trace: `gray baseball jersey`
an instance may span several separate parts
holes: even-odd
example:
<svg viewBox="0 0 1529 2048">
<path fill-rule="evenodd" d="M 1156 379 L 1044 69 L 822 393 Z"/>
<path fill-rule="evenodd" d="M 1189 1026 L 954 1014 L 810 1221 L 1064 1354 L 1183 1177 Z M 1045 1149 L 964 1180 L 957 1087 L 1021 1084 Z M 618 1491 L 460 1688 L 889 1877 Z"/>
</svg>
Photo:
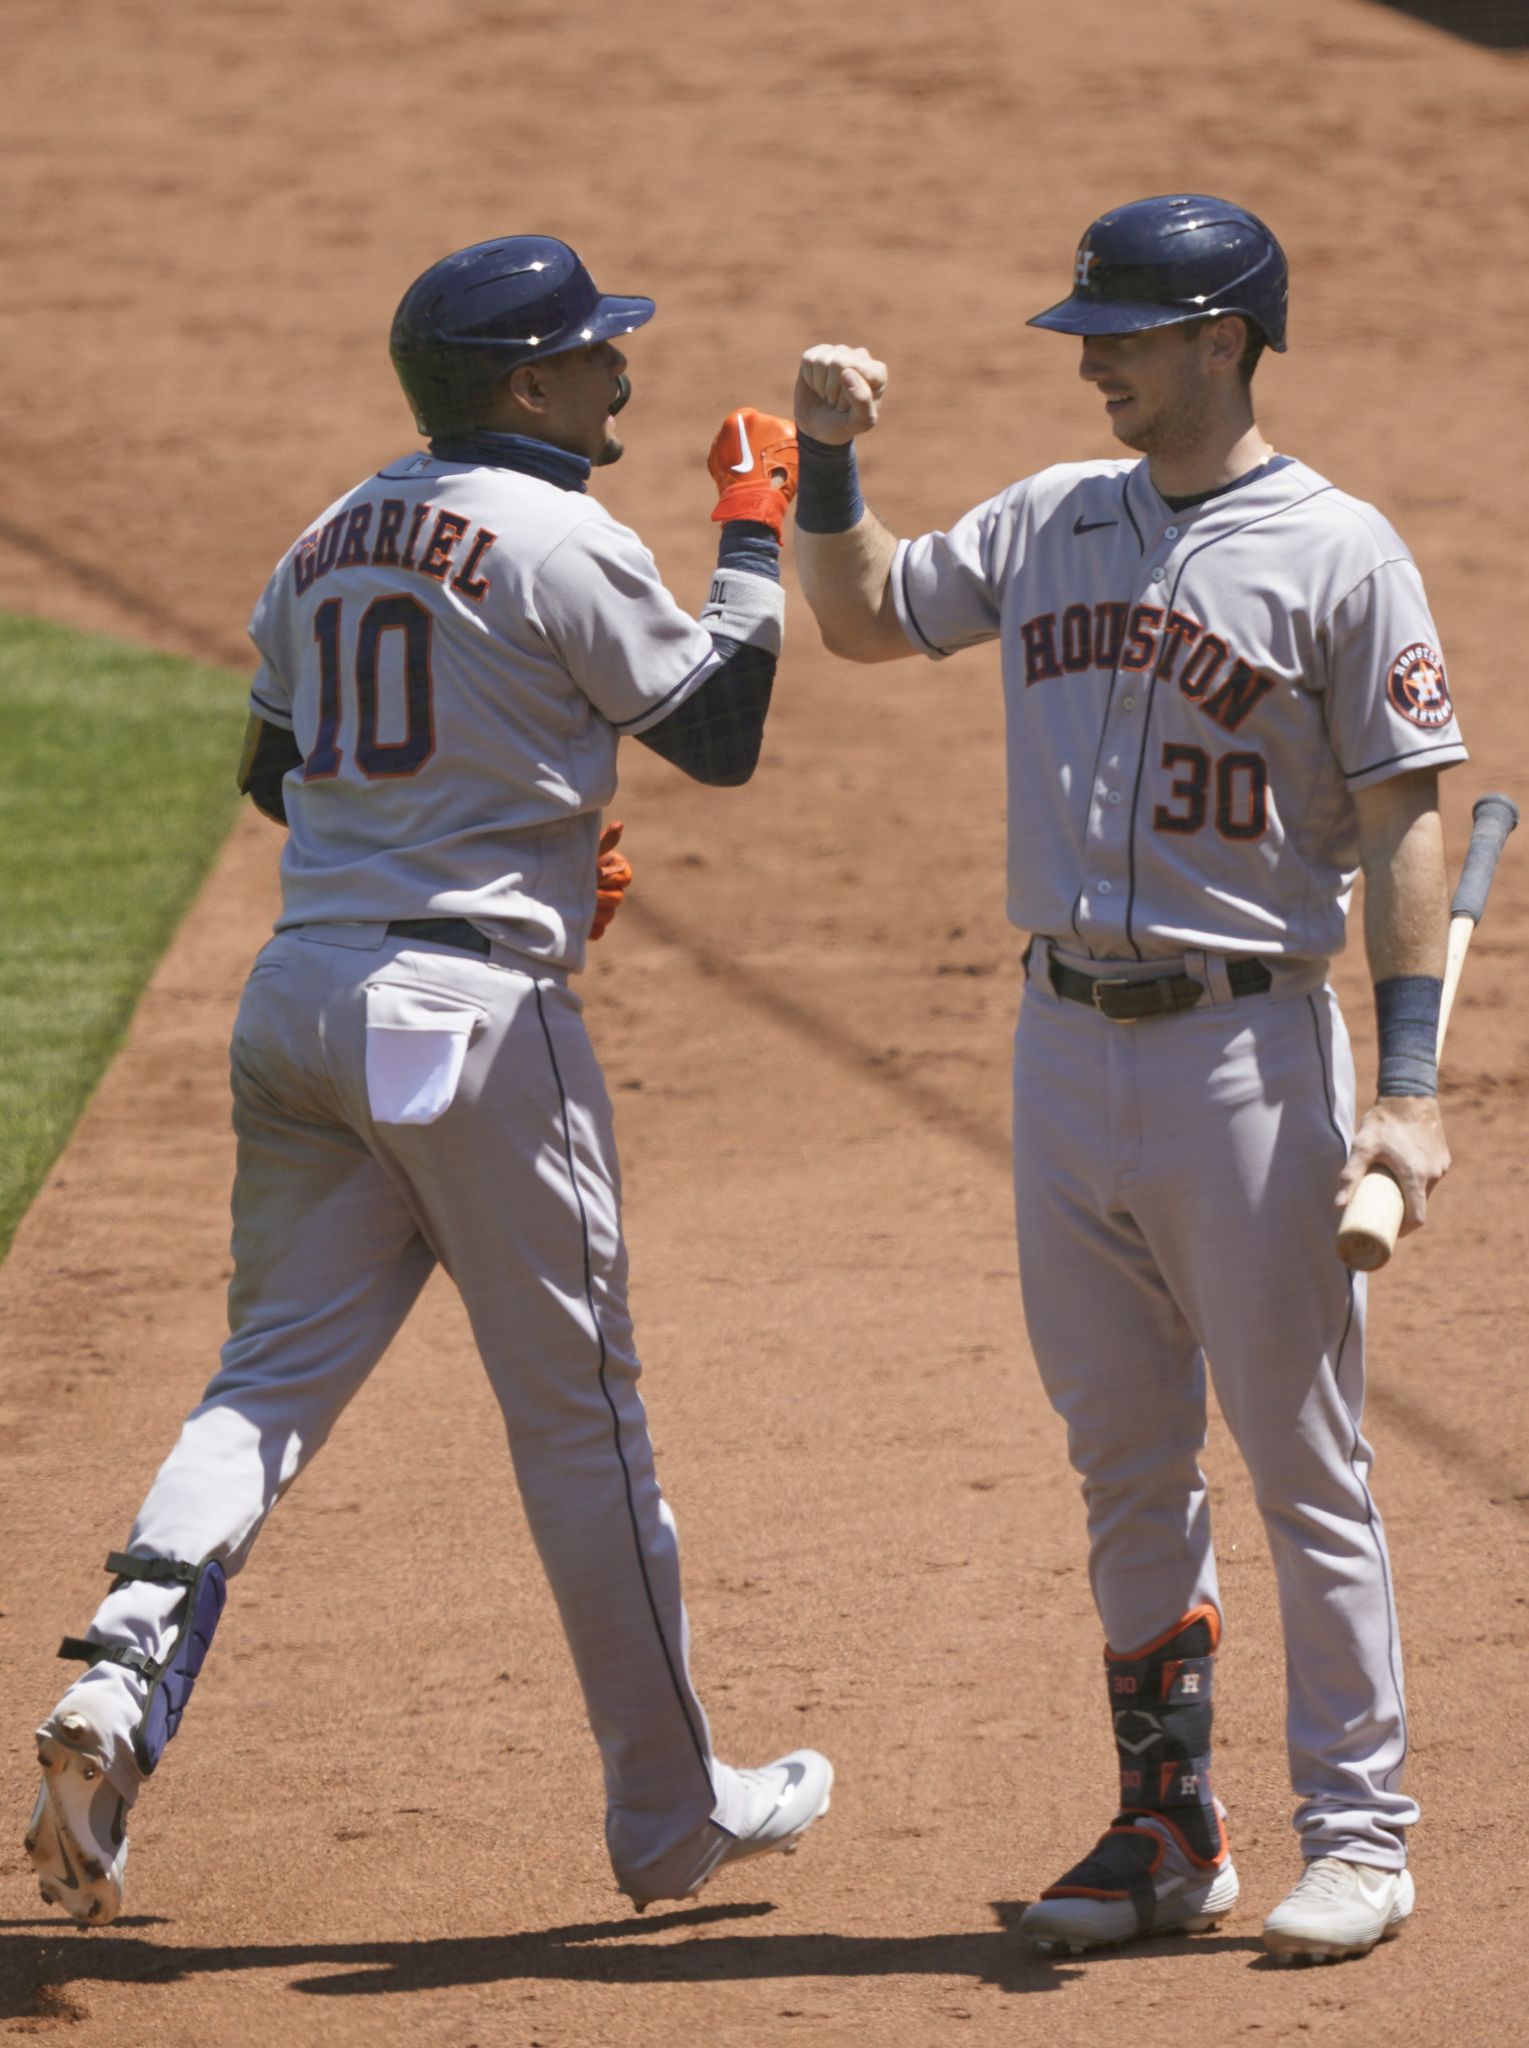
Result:
<svg viewBox="0 0 1529 2048">
<path fill-rule="evenodd" d="M 1064 939 L 1092 957 L 1145 958 L 1193 948 L 1322 959 L 1339 951 L 1358 852 L 1351 790 L 1420 767 L 1464 759 L 1433 623 L 1413 558 L 1386 519 L 1299 462 L 1277 457 L 1241 485 L 1179 512 L 1155 491 L 1145 462 L 1106 461 L 1058 466 L 1013 485 L 942 532 L 900 545 L 892 579 L 898 615 L 913 644 L 938 657 L 995 637 L 1001 641 L 1008 730 L 1009 914 L 1018 927 Z"/>
<path fill-rule="evenodd" d="M 333 504 L 281 561 L 257 604 L 249 630 L 263 658 L 249 701 L 261 718 L 293 728 L 305 762 L 284 784 L 289 835 L 282 862 L 283 926 L 427 916 L 466 916 L 521 954 L 572 969 L 580 967 L 593 904 L 598 817 L 615 790 L 617 741 L 671 714 L 720 663 L 710 632 L 670 596 L 645 545 L 592 498 L 509 468 L 473 467 L 416 454 L 389 466 Z M 776 608 L 761 630 L 779 647 L 780 590 L 752 578 Z"/>
</svg>

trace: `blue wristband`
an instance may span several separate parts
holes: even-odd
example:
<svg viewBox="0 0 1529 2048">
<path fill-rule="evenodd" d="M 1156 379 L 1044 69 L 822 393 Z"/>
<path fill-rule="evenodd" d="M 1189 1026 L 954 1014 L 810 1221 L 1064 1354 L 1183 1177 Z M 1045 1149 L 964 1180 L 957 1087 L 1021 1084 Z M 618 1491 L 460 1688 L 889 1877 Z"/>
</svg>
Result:
<svg viewBox="0 0 1529 2048">
<path fill-rule="evenodd" d="M 1435 1096 L 1437 1092 L 1437 1035 L 1442 996 L 1442 979 L 1426 975 L 1402 975 L 1388 978 L 1374 985 L 1379 1049 L 1377 1096 Z"/>
<path fill-rule="evenodd" d="M 718 567 L 741 570 L 779 582 L 781 541 L 770 527 L 760 522 L 744 520 L 730 520 L 723 523 L 718 546 Z"/>
<path fill-rule="evenodd" d="M 797 526 L 801 531 L 818 534 L 846 533 L 859 524 L 865 512 L 854 444 L 825 444 L 799 431 L 797 439 L 800 468 L 795 510 Z"/>
</svg>

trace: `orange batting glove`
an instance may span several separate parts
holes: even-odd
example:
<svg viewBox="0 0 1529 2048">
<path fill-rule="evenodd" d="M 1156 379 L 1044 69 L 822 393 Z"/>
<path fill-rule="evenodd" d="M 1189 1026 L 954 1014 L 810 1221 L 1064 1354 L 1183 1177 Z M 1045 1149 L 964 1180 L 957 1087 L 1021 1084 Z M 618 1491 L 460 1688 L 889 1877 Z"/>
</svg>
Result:
<svg viewBox="0 0 1529 2048">
<path fill-rule="evenodd" d="M 714 439 L 708 457 L 708 469 L 721 495 L 712 515 L 713 521 L 748 520 L 767 524 L 780 538 L 787 509 L 797 490 L 799 458 L 795 426 L 789 421 L 745 406 L 729 414 Z"/>
<path fill-rule="evenodd" d="M 597 887 L 596 906 L 589 933 L 590 940 L 595 941 L 601 938 L 622 904 L 625 892 L 633 880 L 633 870 L 629 861 L 615 849 L 624 828 L 620 821 L 612 821 L 605 829 L 600 839 L 596 873 Z"/>
</svg>

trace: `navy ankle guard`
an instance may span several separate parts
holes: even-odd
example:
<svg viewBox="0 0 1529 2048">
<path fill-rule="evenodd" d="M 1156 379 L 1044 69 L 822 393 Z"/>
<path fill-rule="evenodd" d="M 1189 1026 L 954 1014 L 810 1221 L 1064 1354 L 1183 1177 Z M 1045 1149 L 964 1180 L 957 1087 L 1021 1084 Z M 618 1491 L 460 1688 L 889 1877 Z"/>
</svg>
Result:
<svg viewBox="0 0 1529 2048">
<path fill-rule="evenodd" d="M 1150 1815 L 1166 1823 L 1197 1862 L 1215 1864 L 1224 1849 L 1224 1835 L 1209 1786 L 1213 1663 L 1220 1632 L 1219 1614 L 1208 1604 L 1195 1609 L 1162 1637 L 1128 1656 L 1106 1648 L 1105 1658 L 1120 1769 L 1121 1807 L 1117 1825 L 1136 1815 Z"/>
<path fill-rule="evenodd" d="M 1193 1864 L 1212 1870 L 1226 1857 L 1226 1835 L 1209 1786 L 1213 1661 L 1220 1634 L 1219 1614 L 1208 1603 L 1193 1610 L 1161 1637 L 1129 1655 L 1106 1648 L 1105 1660 L 1120 1770 L 1121 1810 L 1093 1851 L 1042 1895 L 1046 1898 L 1074 1896 L 1133 1899 L 1142 1932 L 1150 1931 L 1156 1900 L 1154 1881 L 1170 1836 Z"/>
<path fill-rule="evenodd" d="M 149 1682 L 141 1719 L 132 1739 L 135 1756 L 145 1776 L 153 1772 L 168 1742 L 175 1734 L 212 1640 L 226 1599 L 226 1575 L 220 1562 L 210 1558 L 197 1566 L 172 1560 L 111 1553 L 104 1566 L 115 1575 L 114 1587 L 132 1581 L 182 1585 L 187 1592 L 175 1611 L 176 1637 L 168 1655 L 160 1662 L 131 1647 L 66 1636 L 57 1653 L 60 1658 L 89 1664 L 112 1662 L 141 1675 Z"/>
</svg>

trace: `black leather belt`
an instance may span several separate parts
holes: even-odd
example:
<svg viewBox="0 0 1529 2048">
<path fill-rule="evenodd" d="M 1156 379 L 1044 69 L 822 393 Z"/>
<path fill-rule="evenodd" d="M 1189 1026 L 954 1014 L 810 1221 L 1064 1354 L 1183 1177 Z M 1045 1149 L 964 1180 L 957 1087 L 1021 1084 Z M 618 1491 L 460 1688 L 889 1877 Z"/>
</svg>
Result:
<svg viewBox="0 0 1529 2048">
<path fill-rule="evenodd" d="M 464 918 L 440 918 L 438 919 L 396 920 L 389 922 L 386 928 L 388 936 L 420 939 L 456 948 L 486 957 L 492 953 L 492 941 Z"/>
<path fill-rule="evenodd" d="M 1073 970 L 1051 957 L 1047 963 L 1051 985 L 1060 997 L 1090 1006 L 1114 1021 L 1130 1021 L 1175 1014 L 1195 1007 L 1206 992 L 1203 984 L 1182 971 L 1144 978 L 1086 974 Z M 1227 976 L 1232 995 L 1237 998 L 1267 992 L 1274 980 L 1270 969 L 1257 958 L 1241 957 L 1227 962 Z"/>
</svg>

